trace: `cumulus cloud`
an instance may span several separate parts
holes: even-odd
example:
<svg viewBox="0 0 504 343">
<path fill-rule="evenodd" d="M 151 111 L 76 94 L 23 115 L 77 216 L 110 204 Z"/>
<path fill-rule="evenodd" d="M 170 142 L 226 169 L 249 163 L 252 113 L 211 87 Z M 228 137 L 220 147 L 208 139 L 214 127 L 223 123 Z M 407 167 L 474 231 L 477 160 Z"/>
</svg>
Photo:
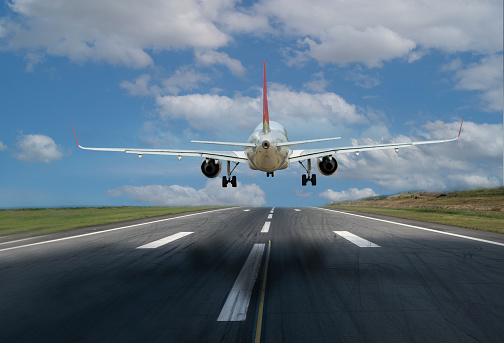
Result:
<svg viewBox="0 0 504 343">
<path fill-rule="evenodd" d="M 340 178 L 350 180 L 370 180 L 386 190 L 402 190 L 406 189 L 429 190 L 460 189 L 496 185 L 502 173 L 502 151 L 504 143 L 504 135 L 501 124 L 478 124 L 471 122 L 465 122 L 460 139 L 454 142 L 421 146 L 417 146 L 400 149 L 398 155 L 392 150 L 383 150 L 363 152 L 358 156 L 354 154 L 337 154 L 336 158 L 340 164 L 337 174 Z M 383 137 L 379 140 L 364 139 L 354 140 L 352 145 L 363 145 L 424 140 L 431 140 L 444 139 L 456 136 L 461 122 L 446 123 L 441 121 L 429 122 L 418 132 L 413 137 L 399 136 L 387 139 Z"/>
<path fill-rule="evenodd" d="M 9 30 L 5 35 L 10 35 L 9 46 L 13 49 L 36 49 L 52 55 L 65 56 L 76 62 L 91 61 L 105 61 L 112 64 L 119 64 L 135 68 L 140 68 L 153 64 L 152 59 L 146 50 L 167 50 L 191 47 L 212 49 L 221 47 L 227 44 L 231 37 L 219 29 L 216 24 L 220 15 L 233 5 L 226 1 L 201 2 L 194 0 L 179 0 L 171 1 L 153 0 L 141 1 L 125 0 L 121 1 L 105 0 L 70 1 L 62 3 L 58 0 L 34 1 L 12 0 L 9 6 L 22 21 L 23 25 L 5 25 L 2 31 Z"/>
<path fill-rule="evenodd" d="M 456 73 L 455 77 L 457 81 L 456 89 L 470 90 L 479 92 L 482 101 L 486 109 L 490 111 L 502 111 L 503 107 L 503 57 L 501 53 L 482 59 L 479 63 L 473 64 L 464 69 L 459 69 Z M 460 66 L 455 59 L 453 67 L 460 67 Z"/>
<path fill-rule="evenodd" d="M 394 58 L 405 57 L 411 62 L 419 59 L 430 49 L 437 49 L 448 52 L 475 51 L 490 53 L 501 51 L 503 38 L 502 15 L 502 1 L 475 2 L 470 0 L 449 0 L 441 2 L 435 0 L 382 2 L 371 0 L 355 2 L 296 0 L 271 0 L 254 7 L 257 13 L 262 15 L 267 14 L 277 30 L 283 34 L 298 37 L 306 46 L 291 50 L 293 59 L 302 62 L 309 56 L 323 63 L 332 63 L 343 64 L 359 62 L 371 67 L 380 66 L 383 62 Z"/>
<path fill-rule="evenodd" d="M 160 96 L 155 99 L 159 108 L 160 118 L 165 121 L 176 119 L 186 120 L 193 129 L 204 131 L 211 131 L 219 134 L 240 129 L 249 129 L 255 126 L 260 121 L 262 110 L 262 97 L 259 91 L 256 97 L 244 96 L 240 94 L 231 97 L 214 94 L 193 94 L 178 96 Z M 269 87 L 269 107 L 270 119 L 283 123 L 296 123 L 287 129 L 292 131 L 296 127 L 302 132 L 306 126 L 310 126 L 312 130 L 329 134 L 340 133 L 343 126 L 351 124 L 360 124 L 367 123 L 367 118 L 359 112 L 356 106 L 348 103 L 337 94 L 330 92 L 312 94 L 301 91 L 294 91 L 283 85 L 272 83 Z"/>
<path fill-rule="evenodd" d="M 220 64 L 226 66 L 230 70 L 233 75 L 240 76 L 245 73 L 245 69 L 239 60 L 231 58 L 227 53 L 214 51 L 196 51 L 195 55 L 197 63 L 207 66 L 216 64 Z"/>
<path fill-rule="evenodd" d="M 237 205 L 260 206 L 266 204 L 266 197 L 264 192 L 260 187 L 255 184 L 246 185 L 239 182 L 236 188 L 230 187 L 222 188 L 220 179 L 208 180 L 204 188 L 198 190 L 192 187 L 175 185 L 167 186 L 160 185 L 134 186 L 126 185 L 108 191 L 106 195 L 117 197 L 127 197 L 141 203 L 147 203 L 158 206 L 187 205 Z"/>
<path fill-rule="evenodd" d="M 46 135 L 40 134 L 29 134 L 27 135 L 22 135 L 16 144 L 16 153 L 14 153 L 14 157 L 19 160 L 26 162 L 35 162 L 50 163 L 56 160 L 60 160 L 64 154 L 62 150 L 62 147 L 56 144 L 53 139 Z"/>
<path fill-rule="evenodd" d="M 502 1 L 496 0 L 481 1 L 461 0 L 387 1 L 362 0 L 358 2 L 348 2 L 321 0 L 280 0 L 260 1 L 249 4 L 230 0 L 208 1 L 186 0 L 163 1 L 105 0 L 67 1 L 62 3 L 58 0 L 37 1 L 11 0 L 8 5 L 15 15 L 0 18 L 0 37 L 7 38 L 7 46 L 12 49 L 36 51 L 42 59 L 44 54 L 65 56 L 76 62 L 92 61 L 123 65 L 135 68 L 141 68 L 154 64 L 150 52 L 189 48 L 207 52 L 197 58 L 208 62 L 225 64 L 235 75 L 244 72 L 239 62 L 216 50 L 225 46 L 239 35 L 260 36 L 266 34 L 291 42 L 297 40 L 303 43 L 303 47 L 287 46 L 297 63 L 311 57 L 322 63 L 345 64 L 359 62 L 371 67 L 379 66 L 385 61 L 400 57 L 408 58 L 410 62 L 417 60 L 432 48 L 448 52 L 473 51 L 491 54 L 502 50 L 503 31 L 502 22 Z M 33 67 L 38 58 L 29 60 Z"/>
<path fill-rule="evenodd" d="M 6 150 L 7 148 L 7 146 L 5 144 L 4 145 L 2 141 L 0 141 L 0 151 Z"/>
<path fill-rule="evenodd" d="M 319 194 L 319 196 L 332 202 L 348 201 L 371 197 L 378 195 L 370 188 L 359 189 L 355 188 L 350 189 L 345 191 L 338 192 L 331 189 L 327 189 L 327 190 Z"/>
</svg>

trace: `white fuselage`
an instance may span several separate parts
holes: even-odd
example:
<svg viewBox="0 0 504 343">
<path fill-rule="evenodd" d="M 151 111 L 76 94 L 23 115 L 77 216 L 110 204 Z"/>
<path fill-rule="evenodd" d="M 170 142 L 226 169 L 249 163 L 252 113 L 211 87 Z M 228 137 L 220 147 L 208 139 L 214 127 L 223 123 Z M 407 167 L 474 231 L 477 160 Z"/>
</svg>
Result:
<svg viewBox="0 0 504 343">
<path fill-rule="evenodd" d="M 248 143 L 252 143 L 256 145 L 255 147 L 249 147 L 245 150 L 248 160 L 249 167 L 254 170 L 258 170 L 271 173 L 275 171 L 287 168 L 289 164 L 288 160 L 290 149 L 288 146 L 277 146 L 278 143 L 283 143 L 288 141 L 288 136 L 286 131 L 282 125 L 273 121 L 269 121 L 270 132 L 264 134 L 263 127 L 263 123 L 260 123 L 254 130 L 248 139 Z"/>
</svg>

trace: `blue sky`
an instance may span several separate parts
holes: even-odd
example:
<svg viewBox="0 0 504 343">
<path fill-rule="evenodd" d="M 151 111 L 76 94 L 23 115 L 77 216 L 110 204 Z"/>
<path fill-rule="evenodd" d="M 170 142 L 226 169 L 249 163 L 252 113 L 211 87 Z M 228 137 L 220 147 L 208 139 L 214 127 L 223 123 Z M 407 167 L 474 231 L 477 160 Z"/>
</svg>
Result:
<svg viewBox="0 0 504 343">
<path fill-rule="evenodd" d="M 9 0 L 0 4 L 0 95 L 0 208 L 61 206 L 242 204 L 260 206 L 314 206 L 334 201 L 413 190 L 443 191 L 503 185 L 503 1 L 340 1 L 277 0 L 261 1 L 146 1 L 104 0 L 70 1 Z M 465 121 L 461 138 L 453 143 L 401 149 L 397 156 L 392 150 L 336 155 L 340 169 L 330 177 L 319 175 L 317 186 L 301 187 L 301 166 L 293 165 L 269 178 L 240 164 L 235 173 L 239 182 L 238 188 L 220 188 L 220 179 L 207 179 L 200 171 L 201 159 L 152 156 L 137 157 L 122 153 L 85 151 L 77 149 L 71 128 L 73 124 L 83 146 L 198 149 L 207 147 L 189 142 L 193 139 L 244 141 L 261 119 L 262 60 L 266 60 L 270 119 L 285 125 L 291 140 L 342 136 L 341 140 L 328 144 L 340 146 L 456 137 L 462 116 Z M 313 144 L 309 147 L 327 146 L 328 142 Z"/>
</svg>

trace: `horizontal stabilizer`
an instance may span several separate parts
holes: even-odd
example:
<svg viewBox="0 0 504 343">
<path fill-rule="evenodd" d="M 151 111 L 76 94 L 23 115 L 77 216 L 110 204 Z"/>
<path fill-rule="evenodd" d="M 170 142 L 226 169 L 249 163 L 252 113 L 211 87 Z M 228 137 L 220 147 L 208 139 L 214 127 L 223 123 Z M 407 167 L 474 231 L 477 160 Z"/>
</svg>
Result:
<svg viewBox="0 0 504 343">
<path fill-rule="evenodd" d="M 256 145 L 252 143 L 244 143 L 226 142 L 207 141 L 191 140 L 192 143 L 201 143 L 206 144 L 223 145 L 230 146 L 249 147 L 256 147 Z"/>
<path fill-rule="evenodd" d="M 336 140 L 341 139 L 341 137 L 334 137 L 332 138 L 315 139 L 311 140 L 295 141 L 290 141 L 279 143 L 275 146 L 281 147 L 282 146 L 290 146 L 303 144 L 310 143 L 319 142 L 323 141 Z"/>
</svg>

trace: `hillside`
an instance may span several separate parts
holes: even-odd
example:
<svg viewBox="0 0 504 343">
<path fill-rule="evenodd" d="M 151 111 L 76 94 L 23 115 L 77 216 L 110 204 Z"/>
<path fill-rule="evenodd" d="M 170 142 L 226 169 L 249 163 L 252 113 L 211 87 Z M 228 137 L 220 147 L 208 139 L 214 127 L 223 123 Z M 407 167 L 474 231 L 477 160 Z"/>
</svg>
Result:
<svg viewBox="0 0 504 343">
<path fill-rule="evenodd" d="M 330 204 L 328 207 L 385 215 L 430 222 L 504 233 L 504 187 L 492 189 L 481 189 L 461 191 L 446 193 L 414 192 L 403 193 L 386 197 L 378 197 L 356 201 L 343 202 Z"/>
</svg>

